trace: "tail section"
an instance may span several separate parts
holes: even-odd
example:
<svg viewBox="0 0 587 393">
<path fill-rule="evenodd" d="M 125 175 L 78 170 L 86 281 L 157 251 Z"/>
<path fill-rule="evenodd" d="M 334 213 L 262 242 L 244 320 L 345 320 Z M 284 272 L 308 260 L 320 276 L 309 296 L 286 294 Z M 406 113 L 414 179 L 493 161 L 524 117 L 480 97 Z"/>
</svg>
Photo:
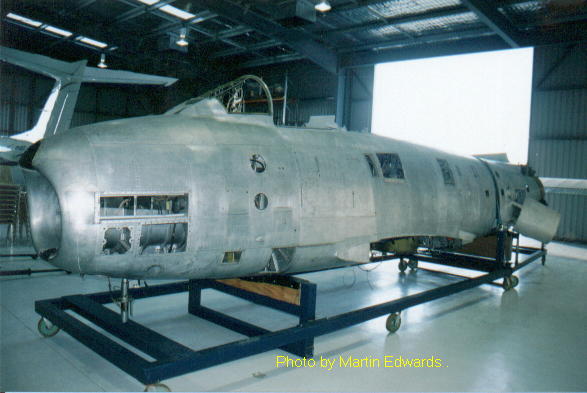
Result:
<svg viewBox="0 0 587 393">
<path fill-rule="evenodd" d="M 30 143 L 34 143 L 47 136 L 61 132 L 69 128 L 75 107 L 86 64 L 86 60 L 73 63 L 60 61 L 44 56 L 28 53 L 5 47 L 0 47 L 0 60 L 19 66 L 31 71 L 43 74 L 52 78 L 56 81 L 51 93 L 44 106 L 35 126 L 30 130 L 11 136 L 12 139 Z"/>
<path fill-rule="evenodd" d="M 44 56 L 25 52 L 0 46 L 0 60 L 49 77 L 55 80 L 54 86 L 43 108 L 36 124 L 32 129 L 13 135 L 9 138 L 4 138 L 0 146 L 0 165 L 14 165 L 18 162 L 18 158 L 30 144 L 35 143 L 44 138 L 64 131 L 69 128 L 74 111 L 81 82 L 101 83 L 169 86 L 176 82 L 176 78 L 136 73 L 119 70 L 105 70 L 86 66 L 87 60 L 71 63 L 57 60 Z"/>
</svg>

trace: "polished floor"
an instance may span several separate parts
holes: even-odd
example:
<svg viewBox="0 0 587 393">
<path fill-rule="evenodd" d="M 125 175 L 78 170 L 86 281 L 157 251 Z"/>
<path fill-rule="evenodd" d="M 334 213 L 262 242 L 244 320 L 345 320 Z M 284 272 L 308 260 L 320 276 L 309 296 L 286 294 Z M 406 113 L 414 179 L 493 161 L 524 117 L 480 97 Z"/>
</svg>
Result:
<svg viewBox="0 0 587 393">
<path fill-rule="evenodd" d="M 507 293 L 498 287 L 487 285 L 403 311 L 401 329 L 396 334 L 387 334 L 384 317 L 317 338 L 315 342 L 315 356 L 337 361 L 342 357 L 380 359 L 389 356 L 406 359 L 436 357 L 443 367 L 430 368 L 398 367 L 356 367 L 310 368 L 276 367 L 276 357 L 286 353 L 276 350 L 163 381 L 173 391 L 587 391 L 587 247 L 553 242 L 546 266 L 534 263 L 518 273 L 520 285 Z M 35 300 L 73 294 L 107 290 L 107 280 L 99 277 L 82 277 L 60 273 L 45 273 L 28 277 L 0 277 L 0 391 L 142 391 L 144 386 L 63 332 L 51 338 L 42 338 L 37 331 L 37 317 L 33 304 Z M 370 271 L 353 268 L 303 275 L 318 285 L 318 317 L 331 315 L 454 282 L 458 278 L 422 271 L 399 274 L 396 262 L 364 267 Z M 193 348 L 203 348 L 238 339 L 239 335 L 186 314 L 187 300 L 184 294 L 134 302 L 134 319 Z M 205 293 L 204 303 L 235 316 L 275 329 L 294 324 L 294 318 L 217 293 Z M 49 267 L 46 263 L 25 258 L 0 258 L 0 270 Z"/>
</svg>

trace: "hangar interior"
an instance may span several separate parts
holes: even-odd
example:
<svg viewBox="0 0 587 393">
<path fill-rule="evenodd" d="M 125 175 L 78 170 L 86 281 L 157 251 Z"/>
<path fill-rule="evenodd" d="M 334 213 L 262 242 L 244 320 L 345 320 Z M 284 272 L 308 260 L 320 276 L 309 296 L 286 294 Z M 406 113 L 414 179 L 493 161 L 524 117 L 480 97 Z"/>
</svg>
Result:
<svg viewBox="0 0 587 393">
<path fill-rule="evenodd" d="M 541 178 L 587 181 L 587 2 L 576 0 L 333 0 L 322 2 L 311 0 L 87 0 L 7 1 L 2 3 L 1 45 L 70 62 L 88 59 L 88 67 L 103 63 L 109 68 L 179 78 L 171 88 L 82 83 L 71 127 L 116 119 L 162 113 L 182 101 L 242 75 L 251 73 L 264 79 L 273 95 L 275 125 L 302 126 L 313 116 L 335 116 L 337 124 L 352 132 L 370 133 L 375 63 L 379 63 L 534 46 L 528 163 Z M 174 391 L 234 390 L 265 391 L 450 391 L 586 391 L 587 385 L 584 363 L 587 358 L 585 298 L 587 293 L 583 278 L 587 272 L 587 193 L 584 186 L 569 189 L 553 185 L 546 188 L 546 202 L 561 214 L 561 221 L 544 266 L 534 265 L 519 273 L 520 285 L 511 291 L 485 286 L 403 312 L 402 330 L 388 335 L 383 317 L 317 338 L 315 357 L 380 357 L 384 355 L 441 358 L 445 366 L 437 369 L 338 368 L 330 371 L 304 367 L 276 367 L 276 357 L 285 354 L 277 349 L 164 381 Z M 0 278 L 0 390 L 73 391 L 137 391 L 144 386 L 65 333 L 46 340 L 38 334 L 34 301 L 71 294 L 104 291 L 108 284 L 105 278 L 53 272 Z M 394 263 L 305 274 L 300 276 L 318 284 L 317 315 L 327 316 L 453 282 L 455 278 L 414 270 L 400 274 Z M 136 302 L 132 318 L 189 346 L 203 348 L 239 338 L 238 334 L 185 314 L 187 299 L 179 294 Z M 35 124 L 54 83 L 50 78 L 1 62 L 0 133 L 5 138 L 29 129 Z M 290 316 L 216 293 L 205 300 L 218 308 L 276 329 L 293 324 Z M 25 222 L 0 224 L 2 254 L 32 254 L 31 241 Z M 0 259 L 0 270 L 51 269 L 51 264 L 25 256 L 5 256 Z M 328 11 L 317 11 L 318 2 L 330 5 Z M 11 180 L 4 166 L 2 184 Z"/>
</svg>

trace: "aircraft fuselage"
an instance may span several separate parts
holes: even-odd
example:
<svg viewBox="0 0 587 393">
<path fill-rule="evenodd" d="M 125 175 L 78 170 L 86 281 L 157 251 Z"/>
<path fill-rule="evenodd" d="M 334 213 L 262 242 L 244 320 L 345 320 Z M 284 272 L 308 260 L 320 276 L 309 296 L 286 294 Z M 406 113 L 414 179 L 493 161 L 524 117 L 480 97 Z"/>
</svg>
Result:
<svg viewBox="0 0 587 393">
<path fill-rule="evenodd" d="M 335 130 L 279 128 L 262 119 L 244 115 L 206 116 L 165 115 L 112 121 L 77 128 L 43 141 L 28 163 L 34 170 L 26 170 L 33 240 L 38 251 L 56 265 L 69 271 L 131 278 L 228 278 L 265 273 L 291 273 L 328 268 L 369 260 L 370 245 L 381 240 L 408 237 L 448 237 L 469 241 L 494 231 L 498 222 L 506 224 L 515 222 L 515 203 L 522 203 L 525 198 L 542 199 L 539 180 L 524 173 L 519 166 L 458 156 L 397 140 L 372 135 Z"/>
</svg>

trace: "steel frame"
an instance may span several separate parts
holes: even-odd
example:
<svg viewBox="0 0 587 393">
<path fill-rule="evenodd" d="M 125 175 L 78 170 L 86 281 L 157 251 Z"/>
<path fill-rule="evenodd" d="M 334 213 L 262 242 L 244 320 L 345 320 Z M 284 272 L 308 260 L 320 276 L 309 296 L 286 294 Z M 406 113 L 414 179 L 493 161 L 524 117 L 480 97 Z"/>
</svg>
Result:
<svg viewBox="0 0 587 393">
<path fill-rule="evenodd" d="M 112 302 L 112 293 L 106 292 L 84 295 L 76 295 L 38 301 L 34 304 L 36 312 L 106 359 L 144 384 L 153 384 L 166 379 L 267 351 L 279 348 L 301 357 L 312 357 L 314 338 L 388 314 L 398 313 L 408 308 L 457 293 L 510 276 L 515 271 L 540 258 L 544 264 L 546 253 L 545 248 L 515 247 L 516 258 L 514 263 L 497 263 L 498 259 L 484 258 L 454 253 L 420 253 L 413 256 L 416 260 L 481 271 L 485 274 L 383 303 L 333 316 L 315 319 L 316 293 L 317 285 L 295 277 L 277 277 L 288 281 L 290 286 L 300 286 L 300 301 L 298 305 L 248 291 L 214 280 L 195 280 L 130 289 L 130 297 L 137 299 L 187 292 L 189 297 L 188 311 L 192 314 L 250 337 L 248 338 L 201 350 L 193 350 L 131 320 L 125 323 L 121 323 L 121 315 L 103 306 Z M 201 304 L 201 293 L 203 289 L 213 289 L 271 308 L 300 317 L 298 325 L 276 331 L 271 331 L 216 311 Z M 83 317 L 112 335 L 154 359 L 149 360 L 115 341 L 76 318 L 75 314 Z M 399 256 L 388 256 L 387 259 L 395 259 Z"/>
</svg>

